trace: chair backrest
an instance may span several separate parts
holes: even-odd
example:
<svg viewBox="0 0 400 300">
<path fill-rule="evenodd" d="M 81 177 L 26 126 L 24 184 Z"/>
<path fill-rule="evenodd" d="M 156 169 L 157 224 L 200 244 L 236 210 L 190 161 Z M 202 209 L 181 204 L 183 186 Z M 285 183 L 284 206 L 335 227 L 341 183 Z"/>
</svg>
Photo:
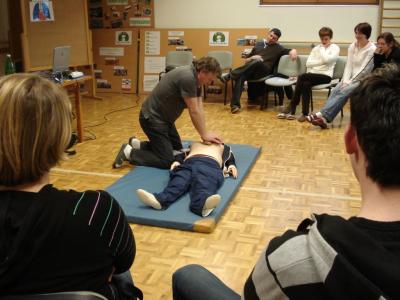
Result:
<svg viewBox="0 0 400 300">
<path fill-rule="evenodd" d="M 343 75 L 347 60 L 347 57 L 345 56 L 339 56 L 337 61 L 335 65 L 332 79 L 341 79 Z"/>
<path fill-rule="evenodd" d="M 233 57 L 232 52 L 228 51 L 212 51 L 208 52 L 207 56 L 215 58 L 219 63 L 222 70 L 229 69 L 231 69 L 233 64 Z"/>
<path fill-rule="evenodd" d="M 22 295 L 18 295 L 0 296 L 0 300 L 108 300 L 105 297 L 97 293 L 86 291 L 76 291 L 72 292 L 62 292 L 56 293 L 40 294 Z"/>
<path fill-rule="evenodd" d="M 193 61 L 193 55 L 191 51 L 169 51 L 166 57 L 166 67 L 169 68 L 173 68 L 187 65 L 191 65 Z"/>
<path fill-rule="evenodd" d="M 308 55 L 298 55 L 298 59 L 300 59 L 300 69 L 298 75 L 306 73 L 307 69 L 306 64 L 308 57 Z"/>
<path fill-rule="evenodd" d="M 280 58 L 277 72 L 280 74 L 290 77 L 295 77 L 299 75 L 302 69 L 301 64 L 301 60 L 299 56 L 295 61 L 292 61 L 290 57 L 287 55 L 285 55 Z"/>
</svg>

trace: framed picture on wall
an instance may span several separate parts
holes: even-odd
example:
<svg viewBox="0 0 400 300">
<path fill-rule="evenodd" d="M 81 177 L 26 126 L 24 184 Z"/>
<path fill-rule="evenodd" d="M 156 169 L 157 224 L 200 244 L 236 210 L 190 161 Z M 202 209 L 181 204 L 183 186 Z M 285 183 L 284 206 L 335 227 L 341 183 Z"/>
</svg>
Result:
<svg viewBox="0 0 400 300">
<path fill-rule="evenodd" d="M 31 22 L 33 22 L 54 21 L 54 17 L 53 4 L 51 0 L 33 0 L 29 2 L 30 8 L 30 18 Z"/>
</svg>

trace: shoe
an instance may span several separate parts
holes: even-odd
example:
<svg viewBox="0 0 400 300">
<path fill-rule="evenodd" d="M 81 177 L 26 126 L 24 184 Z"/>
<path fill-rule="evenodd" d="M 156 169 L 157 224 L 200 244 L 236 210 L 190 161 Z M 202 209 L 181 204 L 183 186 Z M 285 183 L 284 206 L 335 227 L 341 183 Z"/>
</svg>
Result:
<svg viewBox="0 0 400 300">
<path fill-rule="evenodd" d="M 286 119 L 286 114 L 284 113 L 279 113 L 277 116 L 278 119 Z"/>
<path fill-rule="evenodd" d="M 217 194 L 215 194 L 208 197 L 205 202 L 202 211 L 202 216 L 205 217 L 209 216 L 219 203 L 221 199 L 221 196 Z"/>
<path fill-rule="evenodd" d="M 318 118 L 320 118 L 314 113 L 312 113 L 307 116 L 306 117 L 306 121 L 310 122 L 311 124 L 312 122 L 312 121 Z"/>
<path fill-rule="evenodd" d="M 301 115 L 297 120 L 300 122 L 302 122 L 306 121 L 306 116 L 305 115 Z"/>
<path fill-rule="evenodd" d="M 142 189 L 139 189 L 136 191 L 140 201 L 146 205 L 151 207 L 157 210 L 161 210 L 162 208 L 161 204 L 160 203 L 153 194 L 150 193 Z"/>
<path fill-rule="evenodd" d="M 133 149 L 140 149 L 140 140 L 135 137 L 137 136 L 131 136 L 128 141 L 128 144 L 132 146 Z"/>
<path fill-rule="evenodd" d="M 240 108 L 241 107 L 236 106 L 232 106 L 234 107 L 231 107 L 231 113 L 234 114 L 239 112 Z"/>
<path fill-rule="evenodd" d="M 124 161 L 128 161 L 128 159 L 125 154 L 124 149 L 125 151 L 125 147 L 129 144 L 123 144 L 120 149 L 112 165 L 114 169 L 119 168 L 121 167 Z"/>
<path fill-rule="evenodd" d="M 318 126 L 322 128 L 323 129 L 327 129 L 328 125 L 326 121 L 323 117 L 318 117 L 314 119 L 313 119 L 311 123 L 315 126 Z"/>
<path fill-rule="evenodd" d="M 286 114 L 286 120 L 294 120 L 297 118 L 295 116 L 289 113 L 290 114 Z"/>
</svg>

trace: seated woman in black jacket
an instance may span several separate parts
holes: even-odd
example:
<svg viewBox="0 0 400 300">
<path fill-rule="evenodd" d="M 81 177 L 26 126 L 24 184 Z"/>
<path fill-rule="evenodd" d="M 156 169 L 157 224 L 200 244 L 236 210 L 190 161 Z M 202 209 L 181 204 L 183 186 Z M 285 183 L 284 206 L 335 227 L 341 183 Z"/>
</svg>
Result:
<svg viewBox="0 0 400 300">
<path fill-rule="evenodd" d="M 383 64 L 389 63 L 393 63 L 400 64 L 400 45 L 391 32 L 384 32 L 378 36 L 377 41 L 377 46 L 376 50 L 374 54 L 374 70 L 383 66 Z"/>
<path fill-rule="evenodd" d="M 60 190 L 50 185 L 49 172 L 62 158 L 71 136 L 71 104 L 65 91 L 55 84 L 36 75 L 28 74 L 17 74 L 4 77 L 0 80 L 0 271 L 0 298 L 5 295 L 50 293 L 74 291 L 90 291 L 99 293 L 109 299 L 132 299 L 139 294 L 133 284 L 129 271 L 135 256 L 135 241 L 130 227 L 121 208 L 111 195 L 104 191 L 87 191 L 81 192 Z"/>
</svg>

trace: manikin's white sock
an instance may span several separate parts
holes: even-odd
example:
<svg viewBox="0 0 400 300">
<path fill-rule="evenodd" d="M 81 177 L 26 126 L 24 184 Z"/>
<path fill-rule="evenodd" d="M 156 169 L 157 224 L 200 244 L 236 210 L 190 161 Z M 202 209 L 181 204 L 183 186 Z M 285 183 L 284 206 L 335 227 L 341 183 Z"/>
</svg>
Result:
<svg viewBox="0 0 400 300">
<path fill-rule="evenodd" d="M 319 117 L 323 117 L 322 113 L 321 112 L 317 112 L 316 115 Z"/>
<path fill-rule="evenodd" d="M 124 153 L 126 158 L 128 159 L 130 158 L 130 154 L 132 150 L 132 146 L 128 144 L 127 144 L 124 149 Z"/>
</svg>

